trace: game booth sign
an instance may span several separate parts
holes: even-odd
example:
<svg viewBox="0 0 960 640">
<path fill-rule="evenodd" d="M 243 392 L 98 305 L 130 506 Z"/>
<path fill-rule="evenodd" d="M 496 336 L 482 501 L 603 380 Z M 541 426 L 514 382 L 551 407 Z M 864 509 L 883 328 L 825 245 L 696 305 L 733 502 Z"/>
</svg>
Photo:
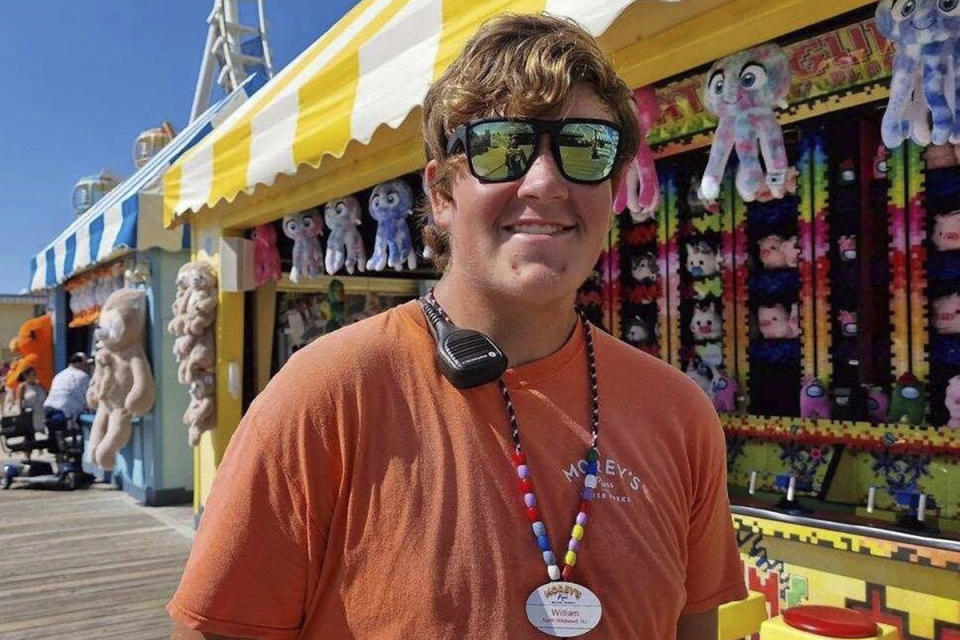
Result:
<svg viewBox="0 0 960 640">
<path fill-rule="evenodd" d="M 595 33 L 635 93 L 649 148 L 641 148 L 616 199 L 618 215 L 595 271 L 581 289 L 577 302 L 596 325 L 687 372 L 713 400 L 725 427 L 733 518 L 751 598 L 721 610 L 721 638 L 757 634 L 762 620 L 806 603 L 854 609 L 903 638 L 946 639 L 960 634 L 960 485 L 957 481 L 960 301 L 960 160 L 949 133 L 944 145 L 941 100 L 923 97 L 923 62 L 897 53 L 901 34 L 876 18 L 877 2 L 752 1 L 665 4 L 642 2 L 599 3 L 589 11 L 564 10 Z M 381 16 L 371 2 L 362 3 L 334 30 L 374 23 L 369 31 L 342 38 L 322 38 L 264 88 L 222 132 L 172 166 L 163 179 L 166 224 L 192 223 L 193 259 L 213 265 L 221 281 L 216 335 L 216 425 L 198 444 L 195 507 L 201 512 L 220 458 L 247 404 L 292 351 L 319 334 L 422 293 L 438 275 L 426 255 L 406 197 L 421 190 L 420 102 L 426 89 L 484 17 L 503 11 L 550 10 L 552 3 L 499 3 L 483 15 L 431 12 L 434 3 L 410 1 Z M 320 92 L 344 67 L 318 63 L 327 57 L 359 61 L 357 81 L 334 93 Z M 399 51 L 386 45 L 403 28 L 420 45 Z M 380 245 L 381 230 L 408 226 L 394 247 Z"/>
</svg>

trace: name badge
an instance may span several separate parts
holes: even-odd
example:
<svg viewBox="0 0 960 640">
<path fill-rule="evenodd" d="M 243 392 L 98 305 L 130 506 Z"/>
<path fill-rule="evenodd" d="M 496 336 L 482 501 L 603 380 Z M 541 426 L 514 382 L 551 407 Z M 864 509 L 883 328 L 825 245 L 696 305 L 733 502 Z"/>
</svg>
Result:
<svg viewBox="0 0 960 640">
<path fill-rule="evenodd" d="M 538 588 L 531 593 L 526 602 L 526 613 L 531 624 L 543 633 L 556 637 L 574 637 L 587 633 L 596 627 L 602 615 L 602 606 L 596 595 L 586 587 L 570 582 L 550 582 Z"/>
</svg>

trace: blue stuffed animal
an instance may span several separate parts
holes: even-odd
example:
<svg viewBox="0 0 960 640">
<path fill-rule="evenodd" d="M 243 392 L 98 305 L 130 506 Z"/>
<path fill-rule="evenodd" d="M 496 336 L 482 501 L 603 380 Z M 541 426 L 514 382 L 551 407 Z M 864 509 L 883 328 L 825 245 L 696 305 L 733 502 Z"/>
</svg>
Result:
<svg viewBox="0 0 960 640">
<path fill-rule="evenodd" d="M 407 217 L 412 213 L 414 198 L 410 186 L 403 180 L 395 179 L 377 185 L 370 194 L 369 213 L 378 223 L 373 253 L 366 265 L 369 270 L 381 271 L 387 266 L 401 271 L 405 261 L 408 269 L 414 270 L 417 265 L 417 257 L 413 249 L 410 231 L 407 222 Z"/>
</svg>

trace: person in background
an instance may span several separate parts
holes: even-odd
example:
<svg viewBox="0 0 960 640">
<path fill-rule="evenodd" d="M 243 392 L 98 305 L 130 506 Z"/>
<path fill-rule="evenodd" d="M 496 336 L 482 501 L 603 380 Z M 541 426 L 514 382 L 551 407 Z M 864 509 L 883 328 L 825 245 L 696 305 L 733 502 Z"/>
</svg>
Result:
<svg viewBox="0 0 960 640">
<path fill-rule="evenodd" d="M 47 395 L 45 390 L 38 381 L 35 369 L 31 367 L 24 370 L 18 377 L 19 384 L 17 388 L 17 400 L 21 413 L 32 410 L 32 416 L 34 431 L 41 434 L 46 432 L 44 417 L 43 405 Z"/>
<path fill-rule="evenodd" d="M 52 382 L 50 392 L 43 404 L 46 419 L 53 428 L 64 428 L 67 422 L 78 417 L 86 409 L 86 392 L 90 382 L 90 375 L 88 371 L 90 360 L 84 352 L 77 352 L 71 356 L 67 367 L 55 375 Z"/>
</svg>

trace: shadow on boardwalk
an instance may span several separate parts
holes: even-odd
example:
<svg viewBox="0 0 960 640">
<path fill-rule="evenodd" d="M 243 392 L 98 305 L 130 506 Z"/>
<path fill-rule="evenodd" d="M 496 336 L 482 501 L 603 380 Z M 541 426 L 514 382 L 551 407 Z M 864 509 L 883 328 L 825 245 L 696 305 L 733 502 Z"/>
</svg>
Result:
<svg viewBox="0 0 960 640">
<path fill-rule="evenodd" d="M 91 489 L 72 492 L 13 489 L 0 492 L 0 637 L 21 640 L 62 637 L 144 640 L 169 637 L 171 624 L 163 607 L 176 588 L 192 542 L 192 510 L 189 505 L 158 508 L 141 507 L 129 495 L 105 485 L 94 485 Z"/>
</svg>

